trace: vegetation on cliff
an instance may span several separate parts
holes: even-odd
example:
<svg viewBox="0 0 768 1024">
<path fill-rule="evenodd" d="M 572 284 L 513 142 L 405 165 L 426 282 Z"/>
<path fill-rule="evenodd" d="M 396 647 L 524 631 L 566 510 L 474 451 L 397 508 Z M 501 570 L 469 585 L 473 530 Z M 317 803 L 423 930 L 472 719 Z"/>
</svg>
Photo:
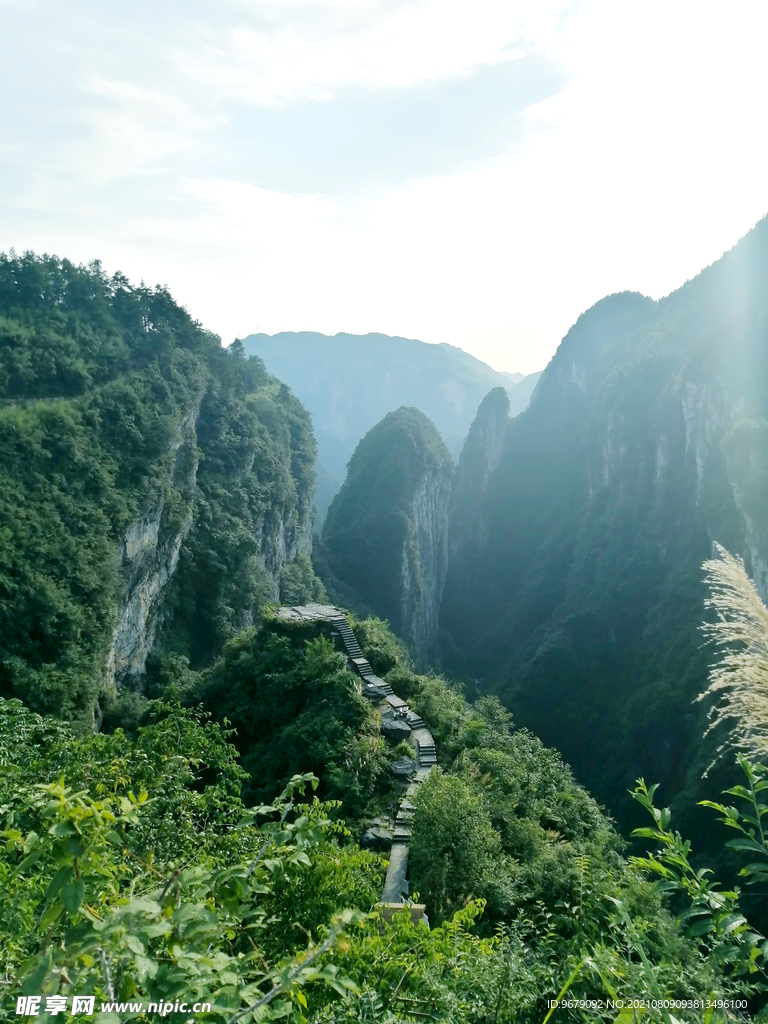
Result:
<svg viewBox="0 0 768 1024">
<path fill-rule="evenodd" d="M 223 350 L 217 337 L 201 328 L 162 288 L 133 287 L 120 274 L 108 279 L 98 264 L 79 268 L 65 260 L 27 255 L 0 256 L 0 694 L 19 697 L 36 709 L 92 722 L 108 671 L 110 645 L 136 565 L 121 555 L 127 528 L 135 526 L 139 559 L 153 536 L 164 568 L 173 559 L 173 540 L 184 538 L 179 567 L 161 614 L 159 601 L 146 628 L 152 632 L 163 618 L 168 647 L 198 663 L 206 659 L 243 624 L 253 606 L 274 593 L 281 566 L 279 549 L 270 563 L 270 531 L 288 550 L 311 531 L 314 443 L 307 414 L 287 389 L 268 375 L 258 360 L 245 358 L 240 347 Z M 286 524 L 287 537 L 277 537 L 276 524 Z"/>
</svg>

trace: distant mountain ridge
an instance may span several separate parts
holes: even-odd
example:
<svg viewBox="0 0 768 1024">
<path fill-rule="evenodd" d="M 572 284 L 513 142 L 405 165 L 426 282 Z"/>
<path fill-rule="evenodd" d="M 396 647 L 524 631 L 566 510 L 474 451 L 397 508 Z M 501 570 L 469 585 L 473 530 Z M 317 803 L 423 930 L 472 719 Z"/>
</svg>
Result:
<svg viewBox="0 0 768 1024">
<path fill-rule="evenodd" d="M 452 454 L 456 459 L 480 403 L 491 389 L 502 386 L 509 394 L 511 416 L 525 410 L 541 373 L 526 375 L 497 371 L 458 347 L 372 333 L 361 335 L 341 333 L 331 336 L 315 332 L 285 332 L 273 335 L 253 334 L 242 341 L 247 354 L 260 356 L 269 372 L 284 380 L 311 414 L 318 446 L 317 487 L 316 501 L 319 517 L 323 518 L 332 497 L 345 478 L 347 464 L 359 440 L 388 413 L 404 406 L 418 408 L 434 423 Z"/>
</svg>

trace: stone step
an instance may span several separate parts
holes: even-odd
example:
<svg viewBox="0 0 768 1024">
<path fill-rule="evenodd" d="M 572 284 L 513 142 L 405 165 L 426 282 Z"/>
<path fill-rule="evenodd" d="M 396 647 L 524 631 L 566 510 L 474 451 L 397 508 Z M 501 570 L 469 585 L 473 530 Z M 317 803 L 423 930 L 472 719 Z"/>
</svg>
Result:
<svg viewBox="0 0 768 1024">
<path fill-rule="evenodd" d="M 374 674 L 369 662 L 363 656 L 350 658 L 361 676 L 371 676 Z"/>
<path fill-rule="evenodd" d="M 408 851 L 407 842 L 394 841 L 391 849 L 385 885 L 382 895 L 382 901 L 386 903 L 398 902 L 402 901 L 404 888 L 407 892 L 406 884 L 408 859 Z"/>
</svg>

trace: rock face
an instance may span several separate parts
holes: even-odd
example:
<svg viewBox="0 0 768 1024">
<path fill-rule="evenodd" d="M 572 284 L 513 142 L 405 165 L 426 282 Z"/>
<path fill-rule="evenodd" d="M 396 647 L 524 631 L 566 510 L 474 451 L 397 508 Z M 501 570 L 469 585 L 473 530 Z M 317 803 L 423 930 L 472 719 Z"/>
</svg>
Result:
<svg viewBox="0 0 768 1024">
<path fill-rule="evenodd" d="M 719 261 L 659 303 L 631 292 L 607 297 L 577 320 L 546 369 L 528 409 L 504 424 L 503 403 L 491 394 L 481 407 L 459 463 L 451 511 L 449 567 L 440 616 L 443 665 L 450 671 L 487 680 L 512 709 L 518 721 L 561 750 L 588 787 L 621 814 L 625 790 L 639 774 L 662 782 L 674 795 L 688 787 L 687 803 L 692 807 L 701 772 L 711 760 L 702 740 L 701 706 L 692 702 L 705 687 L 710 654 L 697 631 L 704 615 L 701 561 L 711 555 L 713 540 L 743 557 L 761 594 L 768 598 L 768 321 L 768 219 Z"/>
<path fill-rule="evenodd" d="M 507 393 L 504 388 L 495 388 L 485 397 L 480 405 L 465 442 L 453 480 L 449 516 L 447 587 L 450 594 L 460 587 L 465 603 L 483 597 L 474 592 L 479 579 L 474 570 L 489 539 L 489 525 L 487 514 L 488 489 L 493 475 L 502 457 L 510 409 Z"/>
<path fill-rule="evenodd" d="M 176 571 L 183 542 L 192 524 L 194 495 L 198 464 L 198 454 L 195 442 L 194 416 L 189 416 L 183 421 L 178 442 L 173 445 L 175 455 L 171 483 L 184 504 L 184 516 L 174 528 L 170 526 L 162 498 L 125 531 L 121 554 L 121 564 L 125 586 L 117 623 L 107 657 L 105 683 L 108 688 L 117 683 L 138 686 L 145 669 L 147 657 L 155 645 L 158 622 L 158 612 L 166 586 Z"/>
<path fill-rule="evenodd" d="M 378 826 L 373 826 L 365 831 L 361 837 L 360 844 L 363 848 L 372 849 L 378 851 L 387 851 L 391 848 L 393 839 L 393 833 L 388 829 Z"/>
<path fill-rule="evenodd" d="M 279 471 L 267 475 L 257 462 L 260 440 L 258 429 L 241 438 L 240 460 L 229 466 L 217 465 L 218 443 L 229 428 L 220 408 L 207 410 L 205 401 L 182 419 L 179 434 L 165 457 L 169 465 L 166 493 L 125 530 L 120 555 L 124 588 L 105 668 L 105 687 L 125 685 L 141 690 L 148 655 L 163 646 L 167 636 L 184 640 L 193 664 L 205 658 L 235 632 L 251 625 L 256 605 L 266 600 L 279 600 L 282 568 L 311 551 L 311 462 L 304 479 L 295 471 L 296 453 L 277 429 L 273 442 Z M 311 456 L 313 445 L 306 413 L 295 435 Z M 228 531 L 221 530 L 214 511 L 227 521 Z M 209 427 L 215 411 L 217 432 Z M 288 405 L 296 401 L 285 389 Z M 261 500 L 252 501 L 257 490 Z"/>
<path fill-rule="evenodd" d="M 332 590 L 335 581 L 362 606 L 389 620 L 394 630 L 410 644 L 419 663 L 428 662 L 435 653 L 439 610 L 447 563 L 448 507 L 453 466 L 450 454 L 433 424 L 416 409 L 402 408 L 388 415 L 361 440 L 350 462 L 346 482 L 329 509 L 322 536 L 323 552 L 329 571 L 328 584 Z"/>
</svg>

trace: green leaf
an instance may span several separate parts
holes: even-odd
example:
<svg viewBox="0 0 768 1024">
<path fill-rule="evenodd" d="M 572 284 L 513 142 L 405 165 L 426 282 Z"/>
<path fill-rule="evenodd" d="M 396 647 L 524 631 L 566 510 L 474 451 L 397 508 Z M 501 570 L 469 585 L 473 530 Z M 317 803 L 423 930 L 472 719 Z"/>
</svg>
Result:
<svg viewBox="0 0 768 1024">
<path fill-rule="evenodd" d="M 752 795 L 748 789 L 741 785 L 737 785 L 724 791 L 725 794 L 736 796 L 741 798 L 751 803 Z"/>
<path fill-rule="evenodd" d="M 139 939 L 138 937 L 129 933 L 125 938 L 125 942 L 129 949 L 136 954 L 143 957 L 146 953 L 146 949 L 143 943 Z"/>
<path fill-rule="evenodd" d="M 47 907 L 41 918 L 39 926 L 41 931 L 45 931 L 49 927 L 57 922 L 63 912 L 63 907 L 61 903 L 57 901 Z"/>
<path fill-rule="evenodd" d="M 70 914 L 76 913 L 79 909 L 83 901 L 85 894 L 85 882 L 81 879 L 72 882 L 62 888 L 61 898 L 63 905 Z"/>
<path fill-rule="evenodd" d="M 741 925 L 746 923 L 746 918 L 739 914 L 732 914 L 727 917 L 718 923 L 718 931 L 722 931 L 725 934 L 729 934 Z"/>
<path fill-rule="evenodd" d="M 26 995 L 39 993 L 43 987 L 44 982 L 50 969 L 52 962 L 52 958 L 51 954 L 46 954 L 39 962 L 37 966 L 31 973 L 26 975 L 22 987 L 22 993 Z"/>
<path fill-rule="evenodd" d="M 714 929 L 711 917 L 707 916 L 706 918 L 695 923 L 686 929 L 686 934 L 692 937 L 700 936 L 712 932 Z"/>
<path fill-rule="evenodd" d="M 154 978 L 157 973 L 159 965 L 156 960 L 142 955 L 137 955 L 135 959 L 136 968 L 143 977 Z"/>
<path fill-rule="evenodd" d="M 642 827 L 640 828 L 633 829 L 632 834 L 634 836 L 660 840 L 663 838 L 657 829 L 655 829 L 648 827 Z"/>
<path fill-rule="evenodd" d="M 23 873 L 28 868 L 32 866 L 39 861 L 43 854 L 42 850 L 37 849 L 32 851 L 29 855 L 22 860 L 15 870 L 19 874 Z"/>
<path fill-rule="evenodd" d="M 49 885 L 45 895 L 46 900 L 49 900 L 56 896 L 65 884 L 69 882 L 74 872 L 73 866 L 66 866 L 59 869 L 54 876 Z"/>
<path fill-rule="evenodd" d="M 62 821 L 53 826 L 49 829 L 49 833 L 57 837 L 65 837 L 72 836 L 77 834 L 77 830 L 73 824 L 69 821 Z"/>
<path fill-rule="evenodd" d="M 731 840 L 726 843 L 727 847 L 737 850 L 741 850 L 759 853 L 766 857 L 765 848 L 755 840 L 748 837 L 744 837 Z"/>
<path fill-rule="evenodd" d="M 739 874 L 743 876 L 753 876 L 757 879 L 763 879 L 768 878 L 768 864 L 764 863 L 753 862 L 741 868 Z"/>
</svg>

